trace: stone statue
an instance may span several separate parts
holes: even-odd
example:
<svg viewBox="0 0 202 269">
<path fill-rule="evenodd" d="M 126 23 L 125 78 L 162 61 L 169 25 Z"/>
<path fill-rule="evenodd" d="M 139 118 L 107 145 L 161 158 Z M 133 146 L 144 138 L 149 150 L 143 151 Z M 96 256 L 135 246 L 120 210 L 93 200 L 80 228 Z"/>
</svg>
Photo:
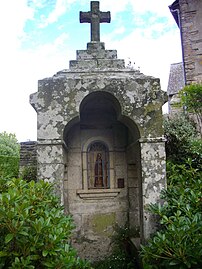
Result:
<svg viewBox="0 0 202 269">
<path fill-rule="evenodd" d="M 95 176 L 94 187 L 99 188 L 104 187 L 103 180 L 103 164 L 102 157 L 101 153 L 98 153 L 96 158 L 95 167 Z"/>
</svg>

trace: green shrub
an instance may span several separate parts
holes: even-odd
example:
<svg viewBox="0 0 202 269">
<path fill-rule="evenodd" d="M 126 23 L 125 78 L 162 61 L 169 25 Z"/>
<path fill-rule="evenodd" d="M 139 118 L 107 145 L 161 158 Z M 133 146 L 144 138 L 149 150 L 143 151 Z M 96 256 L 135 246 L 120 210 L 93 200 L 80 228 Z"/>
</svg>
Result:
<svg viewBox="0 0 202 269">
<path fill-rule="evenodd" d="M 0 253 L 0 269 L 9 268 L 18 269 L 27 268 L 25 269 L 58 268 L 89 268 L 88 264 L 76 257 L 76 253 L 70 245 L 70 238 L 73 225 L 71 217 L 64 215 L 63 207 L 60 205 L 59 200 L 53 193 L 53 186 L 43 181 L 35 182 L 27 182 L 21 179 L 15 179 L 9 180 L 1 179 L 0 186 L 0 244 L 1 248 Z"/>
<path fill-rule="evenodd" d="M 14 134 L 3 132 L 4 133 L 0 133 L 0 155 L 5 156 L 14 156 L 19 157 L 20 155 L 20 146 L 15 135 L 16 134 Z"/>
<path fill-rule="evenodd" d="M 195 139 L 190 142 L 190 147 L 187 153 L 187 157 L 191 159 L 192 161 L 192 166 L 202 171 L 202 140 L 199 139 Z"/>
<path fill-rule="evenodd" d="M 167 174 L 168 188 L 162 193 L 162 197 L 165 201 L 163 205 L 150 205 L 150 211 L 158 216 L 160 220 L 160 226 L 158 230 L 142 249 L 141 256 L 142 256 L 145 269 L 185 269 L 189 268 L 194 269 L 198 269 L 202 268 L 202 181 L 202 141 L 197 138 L 197 131 L 193 123 L 189 118 L 182 115 L 178 115 L 171 118 L 167 118 L 164 123 L 165 131 L 165 135 L 167 139 L 166 147 L 167 159 Z M 181 96 L 183 102 L 189 102 L 183 104 L 190 107 L 186 111 L 197 113 L 201 111 L 201 105 L 198 101 L 201 97 L 201 87 L 196 89 L 192 86 L 185 89 Z M 195 107 L 200 110 L 194 111 Z"/>
<path fill-rule="evenodd" d="M 187 112 L 188 111 L 196 116 L 196 119 L 201 136 L 202 138 L 202 84 L 193 84 L 185 86 L 179 93 L 181 98 L 181 105 L 185 107 Z"/>
<path fill-rule="evenodd" d="M 188 119 L 185 115 L 181 114 L 180 114 L 164 120 L 164 127 L 166 140 L 166 149 L 167 159 L 170 159 L 175 161 L 176 162 L 181 163 L 183 159 L 184 160 L 187 159 L 187 153 L 190 152 L 190 147 L 191 141 L 195 139 L 197 134 L 196 128 L 193 122 Z"/>
<path fill-rule="evenodd" d="M 23 167 L 21 172 L 20 175 L 22 178 L 23 179 L 28 182 L 32 181 L 32 180 L 36 182 L 37 180 L 37 165 L 28 165 L 24 167 Z"/>
<path fill-rule="evenodd" d="M 154 205 L 149 209 L 160 217 L 161 228 L 148 243 L 146 246 L 142 247 L 142 255 L 145 267 L 149 269 L 164 268 L 183 269 L 188 268 L 197 269 L 202 268 L 202 186 L 202 172 L 197 169 L 192 167 L 192 159 L 183 164 L 179 165 L 168 162 L 168 189 L 162 194 L 165 201 L 164 206 Z"/>
<path fill-rule="evenodd" d="M 15 134 L 9 134 L 5 132 L 1 133 L 0 134 L 0 177 L 8 178 L 17 177 L 19 172 L 19 166 L 20 150 L 20 146 L 16 138 Z"/>
<path fill-rule="evenodd" d="M 7 178 L 17 177 L 19 172 L 19 157 L 17 156 L 1 156 L 0 154 L 0 177 Z"/>
<path fill-rule="evenodd" d="M 104 260 L 97 262 L 93 264 L 93 268 L 98 269 L 137 269 L 139 268 L 134 265 L 134 261 L 125 254 L 125 252 L 120 249 L 119 250 L 115 250 L 117 251 L 111 255 Z"/>
<path fill-rule="evenodd" d="M 123 227 L 119 227 L 118 225 L 114 227 L 114 234 L 112 237 L 113 250 L 111 255 L 104 260 L 97 262 L 94 263 L 93 266 L 96 269 L 138 269 L 142 268 L 139 261 L 138 256 L 138 252 L 134 245 L 131 241 L 131 237 L 139 237 L 139 230 L 137 229 L 129 229 L 127 224 Z"/>
</svg>

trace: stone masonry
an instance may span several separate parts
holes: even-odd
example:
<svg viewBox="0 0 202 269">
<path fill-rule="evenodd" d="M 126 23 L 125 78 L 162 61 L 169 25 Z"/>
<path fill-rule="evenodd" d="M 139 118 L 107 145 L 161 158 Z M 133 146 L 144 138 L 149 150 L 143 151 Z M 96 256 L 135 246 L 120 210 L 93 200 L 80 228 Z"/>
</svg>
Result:
<svg viewBox="0 0 202 269">
<path fill-rule="evenodd" d="M 96 260 L 104 258 L 111 253 L 111 241 L 110 237 L 113 233 L 115 224 L 121 226 L 128 224 L 130 228 L 137 227 L 140 231 L 139 239 L 142 243 L 156 229 L 156 222 L 154 218 L 147 210 L 149 203 L 160 203 L 160 191 L 166 186 L 165 149 L 162 124 L 162 106 L 165 101 L 166 94 L 161 90 L 159 79 L 144 75 L 137 70 L 126 68 L 124 60 L 118 59 L 116 50 L 105 50 L 105 43 L 98 41 L 88 42 L 86 50 L 77 50 L 76 60 L 70 61 L 69 69 L 60 71 L 52 77 L 39 80 L 38 87 L 38 92 L 30 95 L 30 102 L 36 111 L 38 124 L 37 137 L 37 149 L 38 177 L 45 180 L 55 183 L 56 191 L 60 196 L 66 212 L 72 215 L 76 225 L 73 242 L 81 257 Z M 97 167 L 97 161 L 96 156 L 103 156 L 99 179 L 106 181 L 100 185 L 96 185 Z M 95 11 L 95 16 L 101 14 Z M 98 11 L 100 5 L 96 4 Z M 103 178 L 104 172 L 107 176 Z"/>
<path fill-rule="evenodd" d="M 186 84 L 197 83 L 202 83 L 202 15 L 201 17 L 202 11 L 202 0 L 175 0 L 169 8 L 177 24 L 180 29 L 181 36 L 182 50 L 183 61 L 184 67 L 184 76 Z"/>
<path fill-rule="evenodd" d="M 21 142 L 20 145 L 20 170 L 23 170 L 24 167 L 31 167 L 36 165 L 37 161 L 37 142 L 35 141 L 28 141 L 26 142 Z"/>
<path fill-rule="evenodd" d="M 180 8 L 181 30 L 182 41 L 183 51 L 184 64 L 186 80 L 187 84 L 190 84 L 194 82 L 202 82 L 202 14 L 202 0 L 179 0 Z"/>
</svg>

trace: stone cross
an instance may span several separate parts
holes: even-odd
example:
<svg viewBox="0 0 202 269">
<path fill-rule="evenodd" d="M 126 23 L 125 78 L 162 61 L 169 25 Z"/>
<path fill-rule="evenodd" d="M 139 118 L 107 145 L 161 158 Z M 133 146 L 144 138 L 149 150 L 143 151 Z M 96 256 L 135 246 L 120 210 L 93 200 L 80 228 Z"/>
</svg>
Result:
<svg viewBox="0 0 202 269">
<path fill-rule="evenodd" d="M 111 19 L 110 12 L 101 12 L 99 9 L 99 2 L 97 1 L 91 1 L 91 11 L 87 12 L 80 12 L 80 23 L 91 23 L 91 41 L 100 41 L 100 23 L 110 23 Z"/>
</svg>

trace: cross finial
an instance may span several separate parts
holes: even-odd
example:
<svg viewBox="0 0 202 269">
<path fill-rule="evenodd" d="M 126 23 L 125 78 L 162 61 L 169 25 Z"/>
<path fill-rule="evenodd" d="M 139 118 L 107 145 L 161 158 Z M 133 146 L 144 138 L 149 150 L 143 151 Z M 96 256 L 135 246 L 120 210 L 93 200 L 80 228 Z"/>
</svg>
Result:
<svg viewBox="0 0 202 269">
<path fill-rule="evenodd" d="M 99 2 L 97 1 L 91 1 L 91 11 L 87 12 L 80 12 L 80 23 L 91 23 L 91 41 L 100 41 L 100 23 L 110 23 L 111 19 L 110 12 L 101 12 L 99 9 Z"/>
</svg>

